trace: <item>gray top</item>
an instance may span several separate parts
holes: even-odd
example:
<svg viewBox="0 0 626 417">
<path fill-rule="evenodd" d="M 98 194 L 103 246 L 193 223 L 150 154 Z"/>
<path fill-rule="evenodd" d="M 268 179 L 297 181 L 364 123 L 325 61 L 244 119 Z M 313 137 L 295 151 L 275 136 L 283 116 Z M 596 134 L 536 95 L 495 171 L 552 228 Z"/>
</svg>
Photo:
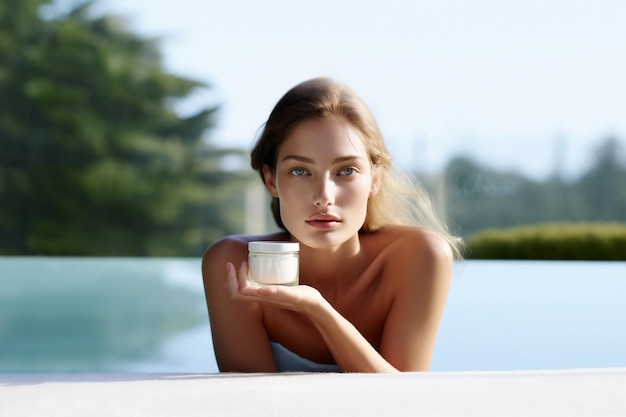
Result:
<svg viewBox="0 0 626 417">
<path fill-rule="evenodd" d="M 280 344 L 275 342 L 270 342 L 270 346 L 279 372 L 342 372 L 338 365 L 334 364 L 321 364 L 302 357 L 294 353 Z"/>
</svg>

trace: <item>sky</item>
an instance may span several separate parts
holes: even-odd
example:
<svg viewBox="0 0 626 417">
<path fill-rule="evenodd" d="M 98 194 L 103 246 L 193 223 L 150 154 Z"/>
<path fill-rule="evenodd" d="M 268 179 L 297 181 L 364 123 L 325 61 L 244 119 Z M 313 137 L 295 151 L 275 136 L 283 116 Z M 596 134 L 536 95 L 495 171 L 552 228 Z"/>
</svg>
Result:
<svg viewBox="0 0 626 417">
<path fill-rule="evenodd" d="M 277 100 L 293 85 L 310 78 L 326 75 L 350 86 L 363 98 L 374 113 L 396 163 L 403 168 L 436 173 L 454 156 L 466 155 L 494 169 L 513 170 L 541 180 L 556 171 L 573 179 L 590 165 L 592 149 L 609 134 L 626 140 L 626 0 L 379 0 L 320 0 L 304 2 L 289 0 L 233 0 L 211 1 L 185 0 L 100 0 L 96 6 L 105 12 L 126 15 L 132 30 L 149 37 L 160 37 L 166 70 L 208 83 L 210 88 L 197 93 L 178 108 L 183 114 L 213 104 L 220 104 L 218 126 L 209 133 L 209 140 L 216 145 L 250 149 L 257 134 Z"/>
</svg>

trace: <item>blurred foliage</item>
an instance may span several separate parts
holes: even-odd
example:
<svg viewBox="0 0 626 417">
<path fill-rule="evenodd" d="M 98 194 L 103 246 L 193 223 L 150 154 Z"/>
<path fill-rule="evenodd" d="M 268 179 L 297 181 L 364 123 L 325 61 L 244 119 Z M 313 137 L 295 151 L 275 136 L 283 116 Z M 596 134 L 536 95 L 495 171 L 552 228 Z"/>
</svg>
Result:
<svg viewBox="0 0 626 417">
<path fill-rule="evenodd" d="M 547 223 L 527 226 L 522 226 L 504 229 L 494 229 L 478 232 L 470 236 L 466 241 L 470 251 L 467 257 L 475 259 L 531 259 L 554 260 L 617 260 L 626 261 L 626 223 Z"/>
<path fill-rule="evenodd" d="M 566 180 L 556 175 L 542 182 L 532 180 L 514 172 L 501 172 L 484 167 L 465 157 L 457 157 L 450 162 L 442 176 L 422 179 L 445 213 L 453 231 L 465 237 L 483 229 L 500 228 L 548 222 L 626 222 L 626 162 L 619 139 L 609 137 L 598 145 L 590 168 L 576 179 Z"/>
<path fill-rule="evenodd" d="M 122 18 L 110 15 L 94 16 L 89 2 L 74 1 L 75 7 L 66 12 L 45 0 L 5 0 L 0 3 L 0 219 L 0 254 L 41 255 L 196 256 L 221 236 L 243 231 L 245 187 L 250 180 L 257 181 L 250 171 L 223 171 L 228 156 L 246 157 L 243 150 L 216 148 L 205 139 L 205 133 L 215 124 L 217 107 L 206 108 L 183 117 L 173 107 L 198 89 L 210 87 L 201 82 L 170 74 L 163 67 L 158 40 L 142 38 L 129 30 Z M 465 157 L 454 158 L 441 175 L 422 179 L 445 212 L 454 232 L 466 237 L 479 230 L 552 221 L 626 221 L 626 165 L 618 138 L 607 138 L 599 147 L 592 167 L 577 179 L 568 181 L 556 175 L 542 183 L 512 172 L 501 172 L 484 167 Z"/>
<path fill-rule="evenodd" d="M 67 13 L 55 9 L 55 5 L 42 0 L 4 0 L 0 5 L 0 171 L 0 254 L 76 255 L 197 256 L 211 243 L 223 235 L 239 231 L 243 220 L 241 197 L 249 173 L 223 172 L 223 158 L 228 155 L 243 155 L 240 150 L 218 149 L 203 139 L 203 133 L 214 124 L 216 107 L 203 109 L 184 118 L 174 111 L 175 104 L 200 88 L 208 88 L 203 83 L 167 73 L 163 68 L 157 40 L 142 38 L 128 30 L 120 17 L 106 15 L 94 16 L 89 3 L 81 2 Z"/>
</svg>

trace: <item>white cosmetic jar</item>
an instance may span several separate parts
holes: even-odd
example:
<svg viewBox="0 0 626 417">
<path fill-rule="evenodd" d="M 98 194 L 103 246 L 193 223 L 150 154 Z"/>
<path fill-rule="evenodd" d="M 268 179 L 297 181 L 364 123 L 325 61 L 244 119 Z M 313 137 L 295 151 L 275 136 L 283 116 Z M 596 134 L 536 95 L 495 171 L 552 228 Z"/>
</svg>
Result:
<svg viewBox="0 0 626 417">
<path fill-rule="evenodd" d="M 248 242 L 248 255 L 249 279 L 254 283 L 264 285 L 298 285 L 299 281 L 299 243 L 288 242 L 260 241 Z"/>
</svg>

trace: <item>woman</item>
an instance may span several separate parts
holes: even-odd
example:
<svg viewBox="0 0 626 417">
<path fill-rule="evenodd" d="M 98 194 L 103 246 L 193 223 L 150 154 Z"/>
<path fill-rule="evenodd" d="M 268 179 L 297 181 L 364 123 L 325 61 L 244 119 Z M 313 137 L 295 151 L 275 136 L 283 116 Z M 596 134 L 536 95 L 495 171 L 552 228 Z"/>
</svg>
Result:
<svg viewBox="0 0 626 417">
<path fill-rule="evenodd" d="M 425 371 L 429 369 L 437 332 L 449 289 L 454 254 L 458 254 L 460 241 L 449 234 L 435 216 L 426 196 L 413 185 L 403 186 L 391 168 L 391 158 L 373 116 L 351 89 L 324 77 L 299 84 L 286 93 L 275 106 L 251 154 L 251 165 L 260 175 L 272 199 L 272 212 L 281 232 L 260 236 L 228 236 L 211 246 L 203 257 L 203 277 L 217 363 L 221 372 L 329 371 L 365 372 Z M 300 245 L 300 285 L 291 287 L 278 285 L 260 286 L 249 283 L 247 274 L 248 241 L 297 241 Z"/>
</svg>

